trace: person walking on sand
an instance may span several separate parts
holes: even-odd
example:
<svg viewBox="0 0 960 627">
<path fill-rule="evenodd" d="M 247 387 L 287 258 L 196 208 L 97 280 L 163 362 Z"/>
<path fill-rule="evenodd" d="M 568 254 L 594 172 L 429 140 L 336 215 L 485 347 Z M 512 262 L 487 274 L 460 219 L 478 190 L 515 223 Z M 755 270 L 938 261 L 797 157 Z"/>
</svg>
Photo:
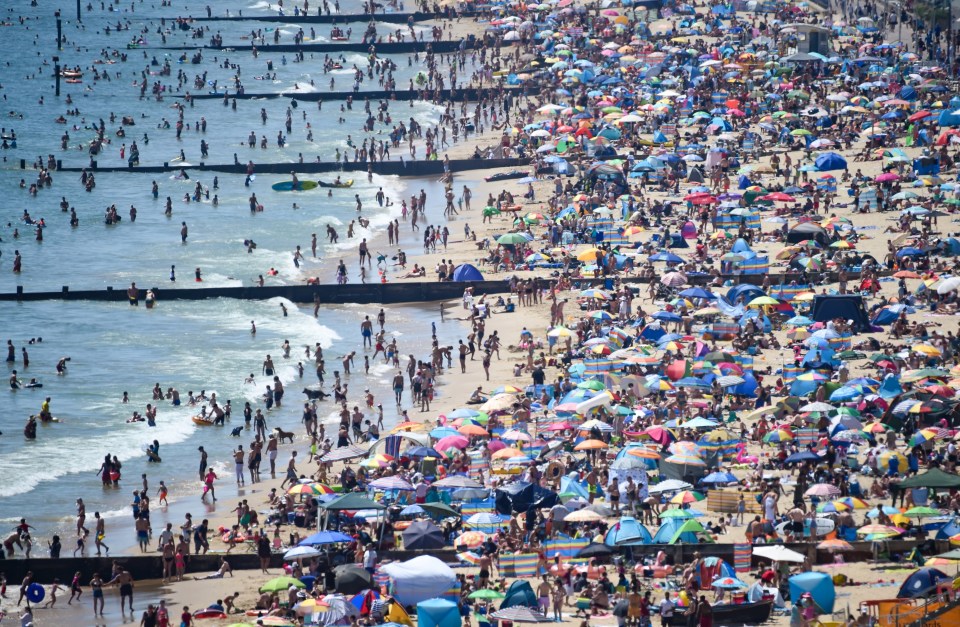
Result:
<svg viewBox="0 0 960 627">
<path fill-rule="evenodd" d="M 296 465 L 296 460 L 297 452 L 293 451 L 286 470 L 286 476 L 281 485 L 281 489 L 286 489 L 288 481 L 291 487 L 297 484 L 298 480 Z"/>
<path fill-rule="evenodd" d="M 268 574 L 267 568 L 269 567 L 271 555 L 271 547 L 269 538 L 265 534 L 261 534 L 258 541 L 257 548 L 257 552 L 259 559 L 262 573 Z"/>
<path fill-rule="evenodd" d="M 214 481 L 218 478 L 213 469 L 209 468 L 204 479 L 204 484 L 203 493 L 201 497 L 201 501 L 206 502 L 206 498 L 208 491 L 215 503 L 217 499 L 215 496 Z"/>
<path fill-rule="evenodd" d="M 100 516 L 99 512 L 95 512 L 95 546 L 97 551 L 96 554 L 99 558 L 101 554 L 101 546 L 108 556 L 109 554 L 109 547 L 102 541 L 105 537 L 105 520 Z"/>
</svg>

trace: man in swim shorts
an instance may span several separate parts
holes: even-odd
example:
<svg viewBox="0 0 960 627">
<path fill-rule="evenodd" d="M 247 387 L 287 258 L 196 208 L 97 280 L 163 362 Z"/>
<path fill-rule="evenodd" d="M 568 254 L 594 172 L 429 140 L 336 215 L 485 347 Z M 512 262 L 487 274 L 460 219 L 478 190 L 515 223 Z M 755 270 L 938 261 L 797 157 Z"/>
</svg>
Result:
<svg viewBox="0 0 960 627">
<path fill-rule="evenodd" d="M 364 348 L 368 347 L 368 346 L 372 347 L 372 327 L 373 329 L 372 323 L 369 318 L 369 316 L 365 316 L 364 320 L 361 324 L 361 334 L 363 338 L 363 342 Z"/>
<path fill-rule="evenodd" d="M 139 546 L 144 553 L 148 551 L 149 537 L 149 522 L 147 518 L 139 514 L 135 522 L 135 527 Z"/>
<path fill-rule="evenodd" d="M 134 580 L 131 574 L 127 570 L 123 570 L 106 585 L 118 585 L 121 599 L 121 613 L 124 613 L 125 600 L 129 599 L 130 610 L 131 614 L 134 610 L 133 605 L 133 588 Z"/>
<path fill-rule="evenodd" d="M 135 283 L 131 283 L 131 287 L 127 291 L 129 302 L 131 306 L 138 306 L 138 297 L 139 291 L 137 288 Z"/>
</svg>

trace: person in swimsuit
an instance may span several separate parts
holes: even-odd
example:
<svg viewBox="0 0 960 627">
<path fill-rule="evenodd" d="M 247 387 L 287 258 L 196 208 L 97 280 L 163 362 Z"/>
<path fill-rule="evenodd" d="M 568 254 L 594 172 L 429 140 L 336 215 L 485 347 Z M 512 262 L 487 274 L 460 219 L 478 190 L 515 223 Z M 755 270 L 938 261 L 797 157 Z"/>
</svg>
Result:
<svg viewBox="0 0 960 627">
<path fill-rule="evenodd" d="M 361 334 L 363 338 L 363 344 L 365 349 L 368 345 L 372 347 L 372 333 L 373 327 L 372 323 L 369 319 L 369 316 L 365 316 L 364 320 L 361 324 Z"/>
<path fill-rule="evenodd" d="M 75 598 L 79 601 L 82 594 L 82 588 L 80 584 L 80 571 L 77 571 L 74 576 L 71 583 L 71 595 L 68 601 L 69 606 Z"/>
<path fill-rule="evenodd" d="M 93 601 L 94 616 L 103 616 L 104 601 L 103 590 L 102 591 L 103 582 L 99 574 L 100 573 L 95 573 L 90 581 L 94 602 Z"/>
<path fill-rule="evenodd" d="M 135 523 L 135 526 L 138 543 L 142 552 L 148 552 L 149 534 L 149 523 L 146 517 L 139 515 Z"/>
</svg>

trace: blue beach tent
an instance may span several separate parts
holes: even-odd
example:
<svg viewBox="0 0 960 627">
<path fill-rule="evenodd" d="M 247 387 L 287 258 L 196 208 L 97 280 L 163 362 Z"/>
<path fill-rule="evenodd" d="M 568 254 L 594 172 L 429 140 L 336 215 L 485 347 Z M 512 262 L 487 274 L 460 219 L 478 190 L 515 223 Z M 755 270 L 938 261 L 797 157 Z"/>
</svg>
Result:
<svg viewBox="0 0 960 627">
<path fill-rule="evenodd" d="M 453 280 L 457 282 L 480 281 L 484 280 L 483 276 L 477 268 L 470 264 L 462 264 L 454 270 L 453 276 Z"/>
</svg>

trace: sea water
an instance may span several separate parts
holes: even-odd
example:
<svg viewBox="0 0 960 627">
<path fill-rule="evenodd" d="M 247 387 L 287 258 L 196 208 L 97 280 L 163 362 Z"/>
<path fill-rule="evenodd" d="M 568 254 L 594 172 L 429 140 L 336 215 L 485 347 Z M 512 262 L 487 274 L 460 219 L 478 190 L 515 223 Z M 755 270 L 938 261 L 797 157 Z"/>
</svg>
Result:
<svg viewBox="0 0 960 627">
<path fill-rule="evenodd" d="M 175 63 L 181 51 L 149 49 L 160 44 L 159 17 L 167 17 L 167 46 L 207 43 L 171 27 L 171 18 L 201 11 L 138 4 L 114 4 L 115 12 L 84 10 L 82 26 L 64 11 L 65 49 L 57 52 L 53 8 L 10 2 L 0 48 L 5 61 L 1 126 L 16 131 L 18 148 L 4 151 L 0 181 L 6 197 L 0 208 L 0 291 L 11 292 L 20 284 L 27 291 L 137 286 L 159 288 L 160 302 L 153 310 L 121 303 L 57 302 L 0 303 L 0 340 L 13 339 L 19 360 L 6 366 L 25 380 L 37 378 L 43 389 L 0 390 L 0 525 L 26 516 L 43 540 L 56 531 L 64 533 L 64 547 L 73 546 L 70 521 L 76 497 L 84 498 L 88 510 L 117 515 L 129 511 L 130 494 L 147 472 L 153 492 L 164 479 L 174 499 L 198 498 L 197 446 L 204 445 L 229 497 L 232 484 L 230 450 L 252 438 L 248 430 L 240 440 L 229 437 L 229 427 L 242 425 L 243 402 L 259 407 L 267 379 L 259 375 L 263 358 L 270 353 L 287 388 L 283 409 L 268 411 L 267 425 L 301 433 L 302 386 L 316 382 L 312 360 L 305 359 L 304 346 L 322 344 L 329 383 L 344 354 L 360 349 L 350 384 L 352 402 L 368 386 L 384 405 L 388 429 L 397 416 L 389 386 L 394 370 L 378 361 L 364 377 L 359 324 L 365 314 L 375 319 L 378 306 L 323 305 L 318 314 L 283 300 L 164 302 L 163 287 L 251 285 L 263 274 L 267 284 L 299 283 L 310 273 L 330 283 L 334 263 L 343 256 L 354 281 L 358 280 L 355 248 L 362 237 L 372 241 L 399 212 L 400 200 L 425 188 L 436 206 L 442 189 L 435 183 L 359 174 L 352 188 L 291 193 L 272 192 L 270 185 L 290 177 L 260 175 L 246 188 L 243 176 L 194 172 L 187 181 L 170 174 L 96 173 L 97 187 L 85 193 L 76 173 L 53 172 L 54 185 L 31 197 L 27 190 L 36 173 L 18 166 L 52 154 L 66 165 L 86 166 L 93 125 L 104 119 L 112 142 L 95 158 L 101 166 L 123 165 L 119 147 L 138 141 L 141 165 L 169 163 L 183 150 L 187 163 L 199 163 L 201 138 L 210 143 L 208 163 L 289 162 L 333 159 L 335 149 L 348 150 L 347 135 L 358 145 L 366 136 L 384 140 L 392 125 L 378 124 L 375 134 L 363 134 L 363 103 L 341 111 L 341 102 L 303 103 L 292 109 L 293 130 L 284 149 L 275 144 L 291 99 L 239 101 L 235 111 L 218 99 L 199 101 L 185 112 L 190 127 L 205 117 L 208 132 L 184 131 L 179 142 L 175 136 L 175 97 L 141 99 L 133 82 L 167 58 L 191 78 L 206 71 L 208 81 L 225 87 L 235 70 L 221 67 L 226 58 L 241 65 L 246 91 L 328 90 L 331 75 L 343 92 L 352 86 L 352 64 L 366 70 L 364 54 L 344 53 L 344 70 L 323 74 L 320 55 L 295 64 L 292 54 L 204 51 L 203 65 Z M 126 422 L 135 410 L 142 414 L 154 385 L 176 388 L 186 402 L 187 392 L 216 391 L 220 403 L 230 399 L 235 410 L 228 428 L 196 426 L 190 419 L 200 409 L 161 402 L 156 427 Z M 388 329 L 398 337 L 402 354 L 426 354 L 434 311 L 388 307 Z M 440 110 L 427 102 L 395 103 L 389 108 L 395 124 L 413 118 L 425 126 L 437 122 Z M 25 441 L 21 427 L 47 395 L 61 423 L 40 425 L 36 441 Z M 252 29 L 276 26 L 261 22 L 212 22 L 209 29 L 224 36 L 226 45 L 250 43 L 238 38 Z M 103 488 L 96 473 L 106 453 L 124 461 L 120 488 Z M 62 84 L 61 98 L 54 97 L 52 56 L 65 67 L 83 67 L 83 84 Z M 111 81 L 93 81 L 90 68 L 106 47 L 128 54 L 128 61 L 96 66 L 111 73 Z M 395 55 L 397 85 L 402 89 L 422 66 L 405 55 Z M 356 194 L 371 225 L 347 241 L 347 223 L 357 218 Z M 197 182 L 210 189 L 216 175 L 220 186 L 202 202 L 184 202 Z M 46 222 L 42 242 L 22 219 L 24 211 Z M 160 443 L 161 464 L 147 463 L 144 448 L 155 439 Z M 210 1 L 214 16 L 237 12 L 236 2 Z M 63 197 L 75 209 L 81 223 L 74 229 L 59 205 Z M 268 149 L 246 147 L 250 131 L 268 137 Z M 104 210 L 114 204 L 123 220 L 114 226 L 104 224 Z M 147 41 L 147 50 L 125 50 L 126 41 L 141 34 Z M 135 118 L 124 139 L 116 136 L 122 115 Z M 54 365 L 63 356 L 71 357 L 66 376 L 57 376 Z M 10 272 L 15 249 L 23 256 L 23 273 Z M 262 4 L 242 6 L 245 15 L 271 13 Z M 380 207 L 373 196 L 381 187 L 394 205 Z M 339 231 L 340 244 L 326 244 L 327 224 Z M 342 0 L 343 13 L 360 11 L 359 0 Z M 74 106 L 81 113 L 58 125 L 55 119 Z M 291 43 L 296 25 L 282 25 L 283 43 Z M 320 243 L 317 260 L 310 255 L 310 237 L 315 232 Z M 450 344 L 454 329 L 440 325 L 440 340 Z M 298 244 L 307 258 L 298 269 L 292 252 Z M 103 34 L 118 21 L 131 24 L 130 30 Z M 260 80 L 270 59 L 278 79 Z M 252 193 L 265 208 L 261 213 L 248 210 Z M 330 401 L 319 409 L 324 421 L 333 421 Z M 18 352 L 25 345 L 31 365 L 24 371 Z M 329 25 L 316 24 L 318 40 L 329 35 Z M 284 340 L 293 346 L 289 360 L 281 357 Z M 59 149 L 62 133 L 69 133 L 69 150 Z M 190 229 L 186 244 L 179 239 L 182 222 Z M 174 203 L 171 217 L 163 214 L 167 196 Z M 257 249 L 249 254 L 243 240 L 255 240 Z M 175 86 L 175 77 L 148 77 Z M 194 268 L 201 268 L 203 283 L 194 283 Z M 306 123 L 313 127 L 314 141 L 306 141 Z M 154 180 L 160 188 L 157 200 L 149 193 Z M 366 81 L 360 89 L 379 89 L 377 82 Z M 129 221 L 130 205 L 137 208 L 136 223 Z M 301 382 L 296 367 L 300 360 L 306 371 Z M 353 24 L 355 42 L 365 25 Z M 394 25 L 379 25 L 378 32 L 392 32 Z M 315 178 L 332 181 L 336 171 Z M 243 383 L 253 372 L 256 384 Z M 16 16 L 31 17 L 21 26 Z M 439 205 L 427 211 L 439 217 Z M 125 390 L 131 402 L 119 402 Z"/>
</svg>

